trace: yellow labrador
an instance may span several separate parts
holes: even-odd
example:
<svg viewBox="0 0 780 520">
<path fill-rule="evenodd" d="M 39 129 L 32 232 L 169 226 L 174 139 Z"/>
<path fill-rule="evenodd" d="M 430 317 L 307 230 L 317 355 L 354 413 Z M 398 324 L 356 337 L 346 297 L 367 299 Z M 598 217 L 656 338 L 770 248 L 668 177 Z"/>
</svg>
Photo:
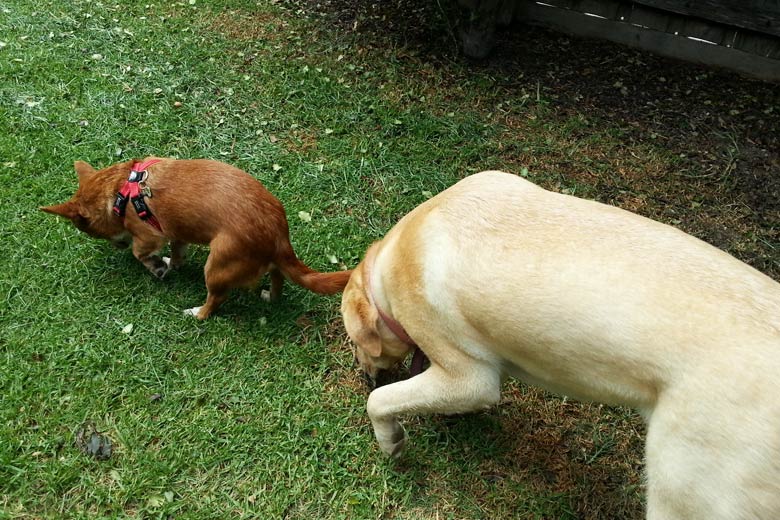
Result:
<svg viewBox="0 0 780 520">
<path fill-rule="evenodd" d="M 550 192 L 516 176 L 500 172 L 484 172 L 465 179 L 411 211 L 380 241 L 371 246 L 343 292 L 342 310 L 346 331 L 357 346 L 356 355 L 363 370 L 372 376 L 404 359 L 416 343 L 430 360 L 430 368 L 417 376 L 373 390 L 366 405 L 381 450 L 397 457 L 406 438 L 397 416 L 405 414 L 470 412 L 498 403 L 501 382 L 507 375 L 576 398 L 635 407 L 646 419 L 647 518 L 652 519 L 780 519 L 780 284 L 716 248 L 671 227 L 608 205 Z"/>
</svg>

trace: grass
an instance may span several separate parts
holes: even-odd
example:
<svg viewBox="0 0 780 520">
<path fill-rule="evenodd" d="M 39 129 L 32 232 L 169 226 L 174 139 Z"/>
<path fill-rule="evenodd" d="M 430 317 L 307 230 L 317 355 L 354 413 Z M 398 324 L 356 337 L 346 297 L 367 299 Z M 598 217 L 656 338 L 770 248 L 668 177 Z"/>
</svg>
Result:
<svg viewBox="0 0 780 520">
<path fill-rule="evenodd" d="M 378 451 L 364 410 L 367 392 L 354 368 L 338 313 L 339 297 L 323 298 L 288 285 L 282 303 L 268 306 L 253 292 L 239 292 L 211 319 L 200 324 L 180 313 L 205 297 L 201 269 L 208 252 L 196 248 L 187 266 L 160 283 L 128 254 L 91 239 L 36 208 L 67 199 L 75 188 L 74 159 L 100 166 L 145 155 L 216 158 L 242 167 L 258 178 L 286 205 L 297 254 L 321 271 L 356 265 L 365 250 L 411 208 L 470 173 L 489 168 L 512 169 L 549 188 L 607 201 L 678 225 L 713 242 L 771 274 L 778 274 L 777 217 L 773 205 L 758 218 L 750 204 L 762 198 L 743 186 L 734 166 L 752 154 L 749 131 L 731 127 L 729 111 L 707 104 L 727 125 L 702 134 L 732 144 L 705 160 L 679 157 L 694 141 L 672 143 L 663 121 L 646 132 L 590 103 L 568 105 L 553 73 L 524 77 L 512 60 L 485 65 L 468 64 L 452 56 L 452 28 L 444 11 L 413 11 L 435 21 L 422 40 L 395 28 L 386 34 L 370 29 L 378 14 L 336 4 L 314 5 L 243 0 L 164 3 L 9 0 L 3 5 L 0 53 L 0 163 L 2 260 L 0 275 L 0 518 L 178 517 L 183 518 L 632 518 L 641 516 L 641 422 L 629 411 L 571 402 L 516 383 L 507 384 L 504 402 L 488 412 L 460 417 L 408 418 L 409 448 L 402 461 L 388 462 Z M 75 430 L 89 418 L 112 440 L 116 451 L 108 461 L 91 460 L 74 445 Z M 776 100 L 761 85 L 747 83 L 739 100 L 749 108 Z M 674 80 L 700 86 L 697 69 L 684 69 Z M 638 55 L 608 48 L 624 66 Z M 722 88 L 724 75 L 707 80 Z M 726 74 L 726 85 L 741 84 Z"/>
</svg>

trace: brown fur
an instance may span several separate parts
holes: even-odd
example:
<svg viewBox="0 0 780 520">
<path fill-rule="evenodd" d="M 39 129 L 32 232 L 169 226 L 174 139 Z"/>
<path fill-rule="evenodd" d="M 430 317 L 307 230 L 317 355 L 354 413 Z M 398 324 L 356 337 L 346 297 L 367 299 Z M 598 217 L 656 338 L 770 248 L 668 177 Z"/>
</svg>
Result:
<svg viewBox="0 0 780 520">
<path fill-rule="evenodd" d="M 163 159 L 150 167 L 146 185 L 153 195 L 146 198 L 147 205 L 161 224 L 162 232 L 140 220 L 129 203 L 124 220 L 111 213 L 115 195 L 127 178 L 134 161 L 119 163 L 97 171 L 85 162 L 77 161 L 74 165 L 79 181 L 79 187 L 72 199 L 64 203 L 40 209 L 70 219 L 77 228 L 93 237 L 111 240 L 117 247 L 127 247 L 131 238 L 133 255 L 159 278 L 182 263 L 187 243 L 210 244 L 210 253 L 205 266 L 205 277 L 208 294 L 206 304 L 191 311 L 200 319 L 205 319 L 217 309 L 232 288 L 254 286 L 267 271 L 271 278 L 270 300 L 280 297 L 284 276 L 305 288 L 320 294 L 334 294 L 344 289 L 352 271 L 320 273 L 309 268 L 297 258 L 290 243 L 288 224 L 283 206 L 260 182 L 238 168 L 213 160 L 185 160 Z M 169 241 L 171 245 L 171 259 L 161 258 L 157 254 Z"/>
</svg>

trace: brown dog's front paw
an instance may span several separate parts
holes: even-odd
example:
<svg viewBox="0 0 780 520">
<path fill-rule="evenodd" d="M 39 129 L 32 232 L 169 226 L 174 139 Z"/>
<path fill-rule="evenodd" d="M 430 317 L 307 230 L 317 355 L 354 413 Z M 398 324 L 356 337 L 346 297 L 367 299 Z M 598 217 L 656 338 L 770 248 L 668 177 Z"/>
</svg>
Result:
<svg viewBox="0 0 780 520">
<path fill-rule="evenodd" d="M 170 269 L 166 267 L 164 268 L 157 268 L 151 272 L 159 279 L 163 279 L 167 273 Z"/>
<path fill-rule="evenodd" d="M 174 256 L 170 257 L 164 256 L 163 255 L 162 260 L 170 269 L 177 269 L 184 264 L 184 257 L 178 257 Z"/>
<path fill-rule="evenodd" d="M 151 262 L 151 265 L 148 265 L 150 272 L 159 279 L 163 279 L 170 270 L 170 260 L 166 261 L 166 259 L 164 258 L 155 257 Z"/>
</svg>

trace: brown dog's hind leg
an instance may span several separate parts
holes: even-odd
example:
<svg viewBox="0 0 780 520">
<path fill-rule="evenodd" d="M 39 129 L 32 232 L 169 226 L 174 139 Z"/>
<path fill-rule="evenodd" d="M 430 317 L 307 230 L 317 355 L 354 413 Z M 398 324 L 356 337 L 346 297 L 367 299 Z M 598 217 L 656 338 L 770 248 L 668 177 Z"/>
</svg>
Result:
<svg viewBox="0 0 780 520">
<path fill-rule="evenodd" d="M 214 292 L 210 290 L 207 296 L 207 299 L 204 305 L 185 310 L 184 314 L 195 316 L 198 320 L 203 320 L 209 317 L 212 313 L 216 311 L 227 298 L 229 290 L 225 290 L 221 292 Z"/>
<path fill-rule="evenodd" d="M 274 267 L 270 271 L 269 273 L 271 281 L 271 285 L 269 301 L 274 302 L 279 300 L 281 296 L 283 289 L 284 282 L 285 278 L 281 271 Z"/>
<path fill-rule="evenodd" d="M 253 258 L 237 254 L 229 254 L 212 244 L 212 250 L 204 267 L 206 285 L 208 292 L 207 300 L 203 306 L 185 310 L 185 314 L 192 315 L 201 320 L 208 318 L 226 299 L 231 289 L 242 287 L 253 287 L 265 273 L 268 268 L 267 264 L 262 264 Z"/>
</svg>

